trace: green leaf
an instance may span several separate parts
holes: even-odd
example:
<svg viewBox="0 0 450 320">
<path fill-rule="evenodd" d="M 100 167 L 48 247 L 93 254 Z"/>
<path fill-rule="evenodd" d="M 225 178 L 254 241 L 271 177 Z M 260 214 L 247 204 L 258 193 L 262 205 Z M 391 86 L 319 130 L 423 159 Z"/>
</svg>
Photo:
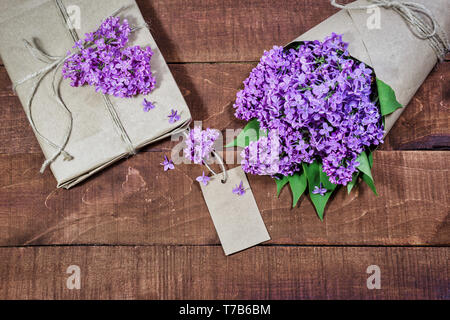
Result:
<svg viewBox="0 0 450 320">
<path fill-rule="evenodd" d="M 285 185 L 289 182 L 288 176 L 283 176 L 283 178 L 281 179 L 276 179 L 275 177 L 275 181 L 277 185 L 277 196 L 279 196 L 281 192 L 281 191 Z"/>
<path fill-rule="evenodd" d="M 314 206 L 319 217 L 323 222 L 323 218 L 325 207 L 336 186 L 336 185 L 323 196 L 319 194 L 313 194 L 312 192 L 316 186 L 320 186 L 320 181 L 321 171 L 320 165 L 316 161 L 309 165 L 303 164 L 304 171 L 307 177 L 310 198 Z"/>
<path fill-rule="evenodd" d="M 381 80 L 377 78 L 376 81 L 377 86 L 381 112 L 383 116 L 385 116 L 392 113 L 396 110 L 403 107 L 397 100 L 396 97 L 394 90 L 388 85 Z"/>
<path fill-rule="evenodd" d="M 296 173 L 293 175 L 288 177 L 293 196 L 293 207 L 297 207 L 296 206 L 300 198 L 305 191 L 307 186 L 307 181 L 305 173 Z"/>
<path fill-rule="evenodd" d="M 330 182 L 329 178 L 325 172 L 324 173 L 322 165 L 321 163 L 319 167 L 320 171 L 320 183 L 322 183 L 323 187 L 329 190 L 333 190 L 336 189 L 337 185 Z"/>
<path fill-rule="evenodd" d="M 363 176 L 363 180 L 369 185 L 374 192 L 376 194 L 377 194 L 373 179 L 371 178 L 371 174 L 364 179 L 364 173 L 357 172 L 353 174 L 353 179 L 347 186 L 348 193 L 349 195 L 356 184 L 358 180 L 358 178 L 361 174 Z M 369 151 L 367 157 L 369 167 L 370 171 L 369 169 L 368 171 L 365 165 L 363 165 L 362 169 L 366 170 L 366 172 L 371 172 L 372 166 L 373 168 L 373 151 Z M 360 155 L 357 160 L 359 161 L 361 166 L 361 162 L 365 162 L 364 156 Z"/>
<path fill-rule="evenodd" d="M 266 133 L 265 132 L 260 130 L 260 125 L 257 119 L 252 119 L 254 120 L 249 121 L 247 125 L 244 128 L 239 134 L 234 141 L 229 144 L 225 146 L 226 148 L 233 147 L 240 147 L 244 148 L 248 146 L 250 142 L 259 140 L 260 136 L 262 135 L 266 135 Z"/>
<path fill-rule="evenodd" d="M 374 184 L 374 182 L 372 178 L 365 174 L 364 175 L 363 173 L 362 178 L 371 189 L 374 193 L 374 194 L 378 196 L 378 192 L 377 194 L 376 188 Z"/>
<path fill-rule="evenodd" d="M 361 164 L 356 168 L 363 173 L 362 177 L 363 179 L 369 186 L 376 195 L 378 195 L 376 191 L 375 185 L 373 179 L 371 172 L 370 162 L 368 157 L 367 156 L 366 152 L 362 152 L 358 157 L 356 160 Z"/>
<path fill-rule="evenodd" d="M 356 161 L 360 162 L 359 163 L 359 166 L 356 168 L 360 171 L 372 178 L 372 177 L 369 160 L 365 151 L 364 151 L 357 157 Z"/>
<path fill-rule="evenodd" d="M 370 151 L 368 155 L 369 165 L 372 170 L 373 167 L 373 151 Z"/>
<path fill-rule="evenodd" d="M 286 50 L 292 49 L 299 50 L 297 49 L 301 48 L 299 47 L 305 43 L 302 41 L 297 41 L 293 42 L 285 46 L 284 49 L 284 50 L 288 51 Z"/>
<path fill-rule="evenodd" d="M 303 163 L 303 167 L 304 171 L 306 174 L 308 182 L 308 187 L 315 186 L 319 186 L 320 184 L 320 168 L 319 164 L 315 161 L 311 164 L 309 164 Z"/>
<path fill-rule="evenodd" d="M 357 172 L 353 174 L 353 176 L 352 180 L 347 186 L 348 193 L 349 195 L 356 184 L 358 180 L 358 178 L 360 174 L 361 173 Z"/>
</svg>

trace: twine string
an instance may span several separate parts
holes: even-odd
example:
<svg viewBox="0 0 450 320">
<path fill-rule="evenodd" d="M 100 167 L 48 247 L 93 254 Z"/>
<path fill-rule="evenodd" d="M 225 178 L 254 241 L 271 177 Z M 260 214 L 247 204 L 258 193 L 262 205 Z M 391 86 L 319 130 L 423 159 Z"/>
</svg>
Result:
<svg viewBox="0 0 450 320">
<path fill-rule="evenodd" d="M 222 183 L 226 183 L 228 179 L 228 173 L 226 168 L 224 162 L 223 158 L 214 150 L 210 152 L 217 160 L 219 162 L 219 166 L 221 167 L 223 177 L 222 178 Z M 206 159 L 203 159 L 203 163 L 208 170 L 215 176 L 219 175 L 213 170 L 209 164 L 208 164 Z M 188 140 L 189 138 L 189 133 L 190 131 L 188 127 L 181 132 Z M 189 122 L 188 125 L 189 127 Z"/>
<path fill-rule="evenodd" d="M 224 164 L 224 162 L 222 158 L 216 151 L 212 151 L 212 155 L 216 158 L 219 163 L 219 167 L 220 166 L 222 171 L 223 177 L 221 181 L 222 183 L 226 183 L 226 182 L 228 178 L 228 174 Z M 208 164 L 206 161 L 203 161 L 204 164 L 211 173 L 216 176 L 218 175 Z"/>
<path fill-rule="evenodd" d="M 354 5 L 350 4 L 344 5 L 337 3 L 337 0 L 331 0 L 331 5 L 339 9 L 352 10 L 361 10 L 377 8 L 382 8 L 391 9 L 398 13 L 407 23 L 408 27 L 417 38 L 428 41 L 430 45 L 435 52 L 438 59 L 441 63 L 445 59 L 445 55 L 450 51 L 450 43 L 445 32 L 441 27 L 431 11 L 421 4 L 413 2 L 392 0 L 367 0 L 372 4 L 366 5 Z"/>
<path fill-rule="evenodd" d="M 48 65 L 36 71 L 13 83 L 13 89 L 15 93 L 18 86 L 36 78 L 36 80 L 31 89 L 31 93 L 26 102 L 26 111 L 27 117 L 32 128 L 35 133 L 42 141 L 56 150 L 54 154 L 44 161 L 39 172 L 43 173 L 47 167 L 57 159 L 60 155 L 64 155 L 64 160 L 72 160 L 74 157 L 68 153 L 65 149 L 70 138 L 73 127 L 73 117 L 72 113 L 63 100 L 58 89 L 62 78 L 57 78 L 59 68 L 70 58 L 79 53 L 80 49 L 76 49 L 74 53 L 66 56 L 53 56 L 48 54 L 36 45 L 24 39 L 24 46 L 35 59 L 47 64 Z M 56 101 L 58 106 L 63 110 L 69 120 L 69 124 L 66 128 L 61 145 L 52 141 L 39 131 L 35 123 L 32 108 L 35 95 L 44 78 L 52 72 L 52 86 L 51 97 Z M 107 95 L 103 94 L 104 103 L 114 123 L 116 128 L 122 139 L 126 143 L 129 155 L 135 155 L 136 151 L 112 103 Z M 62 16 L 66 26 L 75 42 L 79 39 L 73 27 L 66 10 L 60 0 L 55 0 L 55 3 L 59 10 L 58 10 Z M 111 16 L 116 16 L 129 7 L 125 6 L 114 11 Z M 132 27 L 131 32 L 144 28 L 146 24 Z"/>
</svg>

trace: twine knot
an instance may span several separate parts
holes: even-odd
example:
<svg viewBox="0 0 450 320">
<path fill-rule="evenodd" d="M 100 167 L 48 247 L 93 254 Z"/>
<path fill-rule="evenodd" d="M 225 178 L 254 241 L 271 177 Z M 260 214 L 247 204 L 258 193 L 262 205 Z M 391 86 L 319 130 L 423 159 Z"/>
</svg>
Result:
<svg viewBox="0 0 450 320">
<path fill-rule="evenodd" d="M 424 5 L 413 2 L 393 0 L 367 0 L 372 4 L 366 5 L 344 5 L 337 3 L 337 0 L 331 0 L 331 5 L 339 9 L 352 10 L 360 10 L 378 8 L 392 9 L 400 15 L 407 23 L 412 33 L 418 38 L 424 40 L 428 40 L 430 45 L 435 52 L 439 61 L 442 62 L 450 48 L 450 43 L 444 30 L 440 27 L 438 22 L 430 10 L 427 9 Z"/>
<path fill-rule="evenodd" d="M 53 56 L 48 54 L 31 42 L 23 39 L 24 46 L 34 58 L 46 64 L 45 67 L 13 83 L 13 89 L 15 93 L 18 86 L 31 80 L 36 79 L 26 104 L 27 116 L 33 130 L 41 140 L 56 150 L 56 152 L 42 164 L 40 171 L 41 173 L 62 154 L 64 161 L 69 161 L 75 158 L 64 150 L 71 135 L 73 124 L 73 118 L 71 112 L 64 102 L 59 91 L 59 82 L 57 78 L 57 71 L 65 62 L 68 59 L 79 52 L 78 50 L 74 53 L 67 56 Z M 69 124 L 66 128 L 63 138 L 63 142 L 59 144 L 52 141 L 39 131 L 34 121 L 32 109 L 32 103 L 38 89 L 43 80 L 49 73 L 52 73 L 52 96 L 57 103 L 67 115 L 69 120 Z M 118 132 L 121 138 L 125 142 L 129 155 L 135 155 L 137 151 L 134 147 L 120 119 L 118 114 L 109 98 L 103 93 L 105 105 Z M 59 12 L 63 17 L 66 26 L 70 32 L 72 37 L 75 42 L 79 40 L 77 34 L 70 28 L 71 24 L 70 20 L 64 7 L 61 0 L 54 0 Z M 111 15 L 116 16 L 125 10 L 130 6 L 122 6 Z M 144 25 L 132 27 L 132 33 L 146 26 Z"/>
</svg>

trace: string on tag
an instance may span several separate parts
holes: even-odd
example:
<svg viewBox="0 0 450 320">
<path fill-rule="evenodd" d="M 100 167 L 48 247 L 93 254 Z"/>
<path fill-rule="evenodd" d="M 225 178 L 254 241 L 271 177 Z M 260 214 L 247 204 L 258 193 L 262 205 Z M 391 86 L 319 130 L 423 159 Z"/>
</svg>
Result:
<svg viewBox="0 0 450 320">
<path fill-rule="evenodd" d="M 223 177 L 222 176 L 221 182 L 225 184 L 227 182 L 228 178 L 228 174 L 223 159 L 215 150 L 211 150 L 211 155 L 216 159 L 218 163 L 221 168 Z M 207 159 L 202 159 L 202 164 L 206 166 L 206 168 L 215 176 L 219 175 L 211 168 L 211 167 L 208 163 Z M 189 125 L 188 123 L 188 127 L 184 129 L 181 133 L 185 136 L 186 139 L 189 139 L 190 129 L 189 130 Z"/>
</svg>

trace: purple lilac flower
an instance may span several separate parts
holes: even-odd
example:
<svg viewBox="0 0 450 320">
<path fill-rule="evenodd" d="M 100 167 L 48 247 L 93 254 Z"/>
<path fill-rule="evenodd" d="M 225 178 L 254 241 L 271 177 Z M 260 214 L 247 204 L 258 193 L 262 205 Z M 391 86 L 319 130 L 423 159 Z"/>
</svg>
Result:
<svg viewBox="0 0 450 320">
<path fill-rule="evenodd" d="M 150 47 L 142 48 L 138 46 L 124 48 L 128 42 L 131 29 L 127 20 L 125 18 L 121 23 L 119 17 L 109 17 L 103 21 L 98 30 L 92 33 L 87 33 L 84 39 L 77 42 L 73 48 L 77 50 L 73 55 L 69 52 L 69 56 L 65 62 L 62 69 L 63 77 L 71 80 L 71 85 L 77 87 L 87 84 L 95 87 L 96 91 L 122 98 L 134 96 L 138 94 L 142 94 L 147 95 L 155 88 L 156 81 L 151 72 L 150 61 L 153 55 L 153 52 Z"/>
<path fill-rule="evenodd" d="M 257 141 L 250 142 L 249 146 L 244 149 L 241 154 L 242 159 L 243 159 L 241 164 L 244 171 L 256 175 L 274 175 L 279 172 L 280 158 L 280 142 L 278 137 L 272 130 L 267 137 L 262 137 Z"/>
<path fill-rule="evenodd" d="M 172 108 L 171 113 L 168 117 L 169 119 L 169 123 L 173 124 L 174 123 L 180 120 L 180 115 L 179 115 L 177 110 L 173 110 Z"/>
<path fill-rule="evenodd" d="M 209 129 L 203 130 L 199 127 L 194 127 L 194 129 L 190 130 L 188 138 L 186 141 L 186 147 L 183 151 L 186 158 L 193 162 L 197 164 L 201 164 L 205 161 L 209 159 L 214 147 L 214 143 L 219 136 L 219 132 L 217 130 Z"/>
<path fill-rule="evenodd" d="M 327 189 L 322 187 L 322 185 L 321 183 L 319 188 L 319 186 L 315 186 L 314 190 L 311 192 L 314 194 L 321 194 L 319 195 L 324 196 L 327 192 L 328 190 Z"/>
<path fill-rule="evenodd" d="M 259 141 L 251 143 L 242 154 L 243 159 L 242 163 L 244 171 L 255 174 L 274 174 L 287 176 L 302 171 L 302 163 L 311 163 L 315 161 L 322 163 L 323 169 L 332 183 L 345 185 L 352 180 L 352 176 L 359 164 L 355 159 L 367 148 L 383 143 L 384 130 L 378 106 L 373 102 L 374 98 L 373 86 L 374 76 L 372 70 L 363 63 L 353 60 L 347 50 L 348 44 L 342 41 L 342 36 L 333 34 L 322 41 L 307 41 L 295 49 L 286 49 L 276 46 L 271 50 L 265 52 L 259 63 L 244 82 L 244 89 L 238 92 L 236 101 L 234 105 L 236 118 L 248 121 L 255 118 L 259 121 L 262 130 L 275 131 L 279 137 L 279 156 L 278 167 L 275 171 L 266 160 L 258 156 L 268 143 L 269 138 L 261 137 Z"/>
<path fill-rule="evenodd" d="M 155 105 L 151 102 L 146 99 L 144 99 L 143 103 L 144 109 L 142 109 L 146 112 L 149 112 L 150 110 L 155 108 Z"/>
<path fill-rule="evenodd" d="M 163 163 L 161 163 L 161 166 L 164 166 L 164 171 L 173 170 L 174 170 L 175 167 L 174 166 L 173 162 L 166 157 L 168 156 L 165 156 L 165 159 Z"/>
<path fill-rule="evenodd" d="M 202 176 L 197 177 L 196 180 L 197 181 L 200 183 L 203 183 L 203 185 L 207 186 L 210 180 L 210 177 L 206 176 L 204 170 Z"/>
<path fill-rule="evenodd" d="M 238 186 L 237 184 L 233 190 L 232 189 L 233 194 L 235 194 L 239 196 L 241 196 L 245 194 L 245 190 L 243 186 L 243 182 L 242 180 Z"/>
</svg>

